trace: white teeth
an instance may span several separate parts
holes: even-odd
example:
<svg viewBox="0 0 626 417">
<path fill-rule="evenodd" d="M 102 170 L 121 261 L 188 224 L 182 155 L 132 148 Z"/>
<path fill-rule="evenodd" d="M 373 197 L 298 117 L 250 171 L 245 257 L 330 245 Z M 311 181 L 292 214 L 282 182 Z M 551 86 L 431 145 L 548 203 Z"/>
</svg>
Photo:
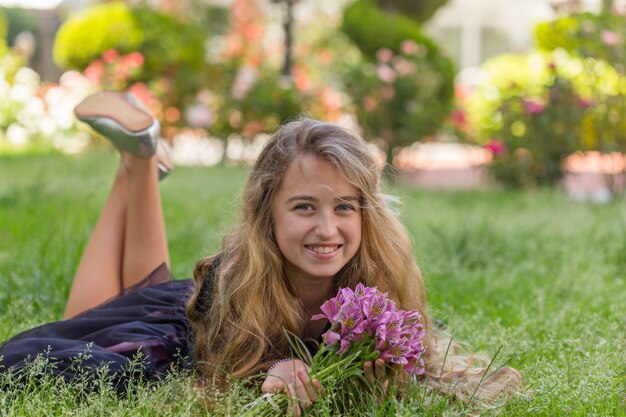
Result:
<svg viewBox="0 0 626 417">
<path fill-rule="evenodd" d="M 327 254 L 336 251 L 338 248 L 338 246 L 330 247 L 327 246 L 323 247 L 313 246 L 309 246 L 309 249 L 313 251 L 314 252 L 322 254 Z"/>
</svg>

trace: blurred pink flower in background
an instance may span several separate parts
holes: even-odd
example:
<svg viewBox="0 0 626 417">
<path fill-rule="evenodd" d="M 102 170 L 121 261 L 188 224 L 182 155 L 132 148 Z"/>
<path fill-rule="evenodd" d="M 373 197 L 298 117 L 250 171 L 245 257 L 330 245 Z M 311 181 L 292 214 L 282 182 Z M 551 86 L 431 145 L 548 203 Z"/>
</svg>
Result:
<svg viewBox="0 0 626 417">
<path fill-rule="evenodd" d="M 320 93 L 322 104 L 326 112 L 332 112 L 341 109 L 343 105 L 343 98 L 341 94 L 337 91 L 327 86 L 323 86 Z"/>
<path fill-rule="evenodd" d="M 294 81 L 294 85 L 299 91 L 304 92 L 310 91 L 313 87 L 313 81 L 311 77 L 304 68 L 300 67 L 293 67 Z"/>
<path fill-rule="evenodd" d="M 387 48 L 381 48 L 377 51 L 376 56 L 377 60 L 381 62 L 386 63 L 390 62 L 394 55 L 393 51 L 391 49 Z"/>
<path fill-rule="evenodd" d="M 493 139 L 490 139 L 484 146 L 484 148 L 490 152 L 495 156 L 501 155 L 505 153 L 507 149 L 506 148 L 505 144 L 501 141 Z"/>
<path fill-rule="evenodd" d="M 400 48 L 402 52 L 403 53 L 407 55 L 417 55 L 420 51 L 420 47 L 415 41 L 408 39 L 409 40 L 405 40 L 401 43 Z"/>
<path fill-rule="evenodd" d="M 365 110 L 368 112 L 371 112 L 377 109 L 379 105 L 379 102 L 373 97 L 369 96 L 365 98 L 364 103 Z"/>
<path fill-rule="evenodd" d="M 131 68 L 138 68 L 142 66 L 145 60 L 143 55 L 139 52 L 133 52 L 131 53 L 126 55 L 122 57 L 122 59 L 123 63 L 127 65 Z"/>
<path fill-rule="evenodd" d="M 393 65 L 399 76 L 407 76 L 414 75 L 417 71 L 417 66 L 415 63 L 408 60 L 402 57 L 396 57 L 393 61 Z"/>
<path fill-rule="evenodd" d="M 266 129 L 265 128 L 264 124 L 258 121 L 250 121 L 245 124 L 242 130 L 242 135 L 245 137 L 251 138 L 264 131 Z"/>
<path fill-rule="evenodd" d="M 104 63 L 100 60 L 93 60 L 83 72 L 83 74 L 91 83 L 95 84 L 99 84 L 102 79 L 105 71 L 104 67 Z"/>
<path fill-rule="evenodd" d="M 591 107 L 595 104 L 593 100 L 581 97 L 577 97 L 576 102 L 581 108 L 585 109 Z"/>
<path fill-rule="evenodd" d="M 102 55 L 102 59 L 103 59 L 105 63 L 111 63 L 116 60 L 119 56 L 119 54 L 117 50 L 113 49 L 110 49 L 105 51 Z"/>
<path fill-rule="evenodd" d="M 460 109 L 455 109 L 457 110 L 454 110 L 451 116 L 452 120 L 454 123 L 460 130 L 464 130 L 467 126 L 467 119 L 466 115 L 464 111 Z"/>
<path fill-rule="evenodd" d="M 522 105 L 524 110 L 527 114 L 534 115 L 542 114 L 545 109 L 545 104 L 535 101 L 527 99 L 522 99 Z"/>
<path fill-rule="evenodd" d="M 397 76 L 395 71 L 388 65 L 378 65 L 377 68 L 377 75 L 380 80 L 387 83 L 392 83 L 396 80 Z"/>
<path fill-rule="evenodd" d="M 622 44 L 623 40 L 621 35 L 619 33 L 612 31 L 607 30 L 603 30 L 601 33 L 601 39 L 604 44 L 608 46 L 614 46 Z"/>
</svg>

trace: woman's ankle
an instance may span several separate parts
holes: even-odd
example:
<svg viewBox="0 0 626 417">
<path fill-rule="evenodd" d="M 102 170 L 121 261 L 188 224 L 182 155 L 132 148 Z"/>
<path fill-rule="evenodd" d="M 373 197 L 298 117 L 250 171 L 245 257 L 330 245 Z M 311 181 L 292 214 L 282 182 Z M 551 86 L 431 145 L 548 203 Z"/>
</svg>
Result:
<svg viewBox="0 0 626 417">
<path fill-rule="evenodd" d="M 121 165 L 127 175 L 144 175 L 142 174 L 152 175 L 157 172 L 157 158 L 154 156 L 146 159 L 135 156 L 131 154 L 125 152 L 121 152 Z"/>
</svg>

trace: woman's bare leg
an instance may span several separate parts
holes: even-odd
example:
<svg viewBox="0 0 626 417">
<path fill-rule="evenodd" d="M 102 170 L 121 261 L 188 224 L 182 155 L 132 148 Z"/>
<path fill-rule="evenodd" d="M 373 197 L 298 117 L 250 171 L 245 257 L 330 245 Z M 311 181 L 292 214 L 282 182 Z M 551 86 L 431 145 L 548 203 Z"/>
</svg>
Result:
<svg viewBox="0 0 626 417">
<path fill-rule="evenodd" d="M 120 164 L 113 186 L 83 253 L 76 272 L 63 318 L 68 318 L 80 313 L 118 294 L 122 288 L 122 265 L 128 193 L 127 173 L 124 164 Z"/>
<path fill-rule="evenodd" d="M 138 282 L 163 263 L 170 264 L 166 233 L 158 181 L 157 158 L 141 159 L 129 154 L 122 154 L 122 160 L 127 169 L 128 193 L 122 263 L 122 288 L 127 288 Z"/>
</svg>

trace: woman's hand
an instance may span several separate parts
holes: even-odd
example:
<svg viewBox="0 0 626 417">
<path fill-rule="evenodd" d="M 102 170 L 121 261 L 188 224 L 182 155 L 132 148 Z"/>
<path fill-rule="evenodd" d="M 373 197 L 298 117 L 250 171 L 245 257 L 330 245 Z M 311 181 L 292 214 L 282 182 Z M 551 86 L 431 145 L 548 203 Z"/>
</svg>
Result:
<svg viewBox="0 0 626 417">
<path fill-rule="evenodd" d="M 317 379 L 311 379 L 308 372 L 309 368 L 305 363 L 297 359 L 278 363 L 271 369 L 261 387 L 262 393 L 270 393 L 285 392 L 290 399 L 290 405 L 287 413 L 296 416 L 301 416 L 301 410 L 308 408 L 322 396 L 324 395 L 325 390 Z"/>
<path fill-rule="evenodd" d="M 369 387 L 379 396 L 386 393 L 388 389 L 390 381 L 394 384 L 398 385 L 402 388 L 405 384 L 407 379 L 407 375 L 400 364 L 391 364 L 389 367 L 382 358 L 375 361 L 366 361 L 364 365 L 364 377 Z"/>
</svg>

